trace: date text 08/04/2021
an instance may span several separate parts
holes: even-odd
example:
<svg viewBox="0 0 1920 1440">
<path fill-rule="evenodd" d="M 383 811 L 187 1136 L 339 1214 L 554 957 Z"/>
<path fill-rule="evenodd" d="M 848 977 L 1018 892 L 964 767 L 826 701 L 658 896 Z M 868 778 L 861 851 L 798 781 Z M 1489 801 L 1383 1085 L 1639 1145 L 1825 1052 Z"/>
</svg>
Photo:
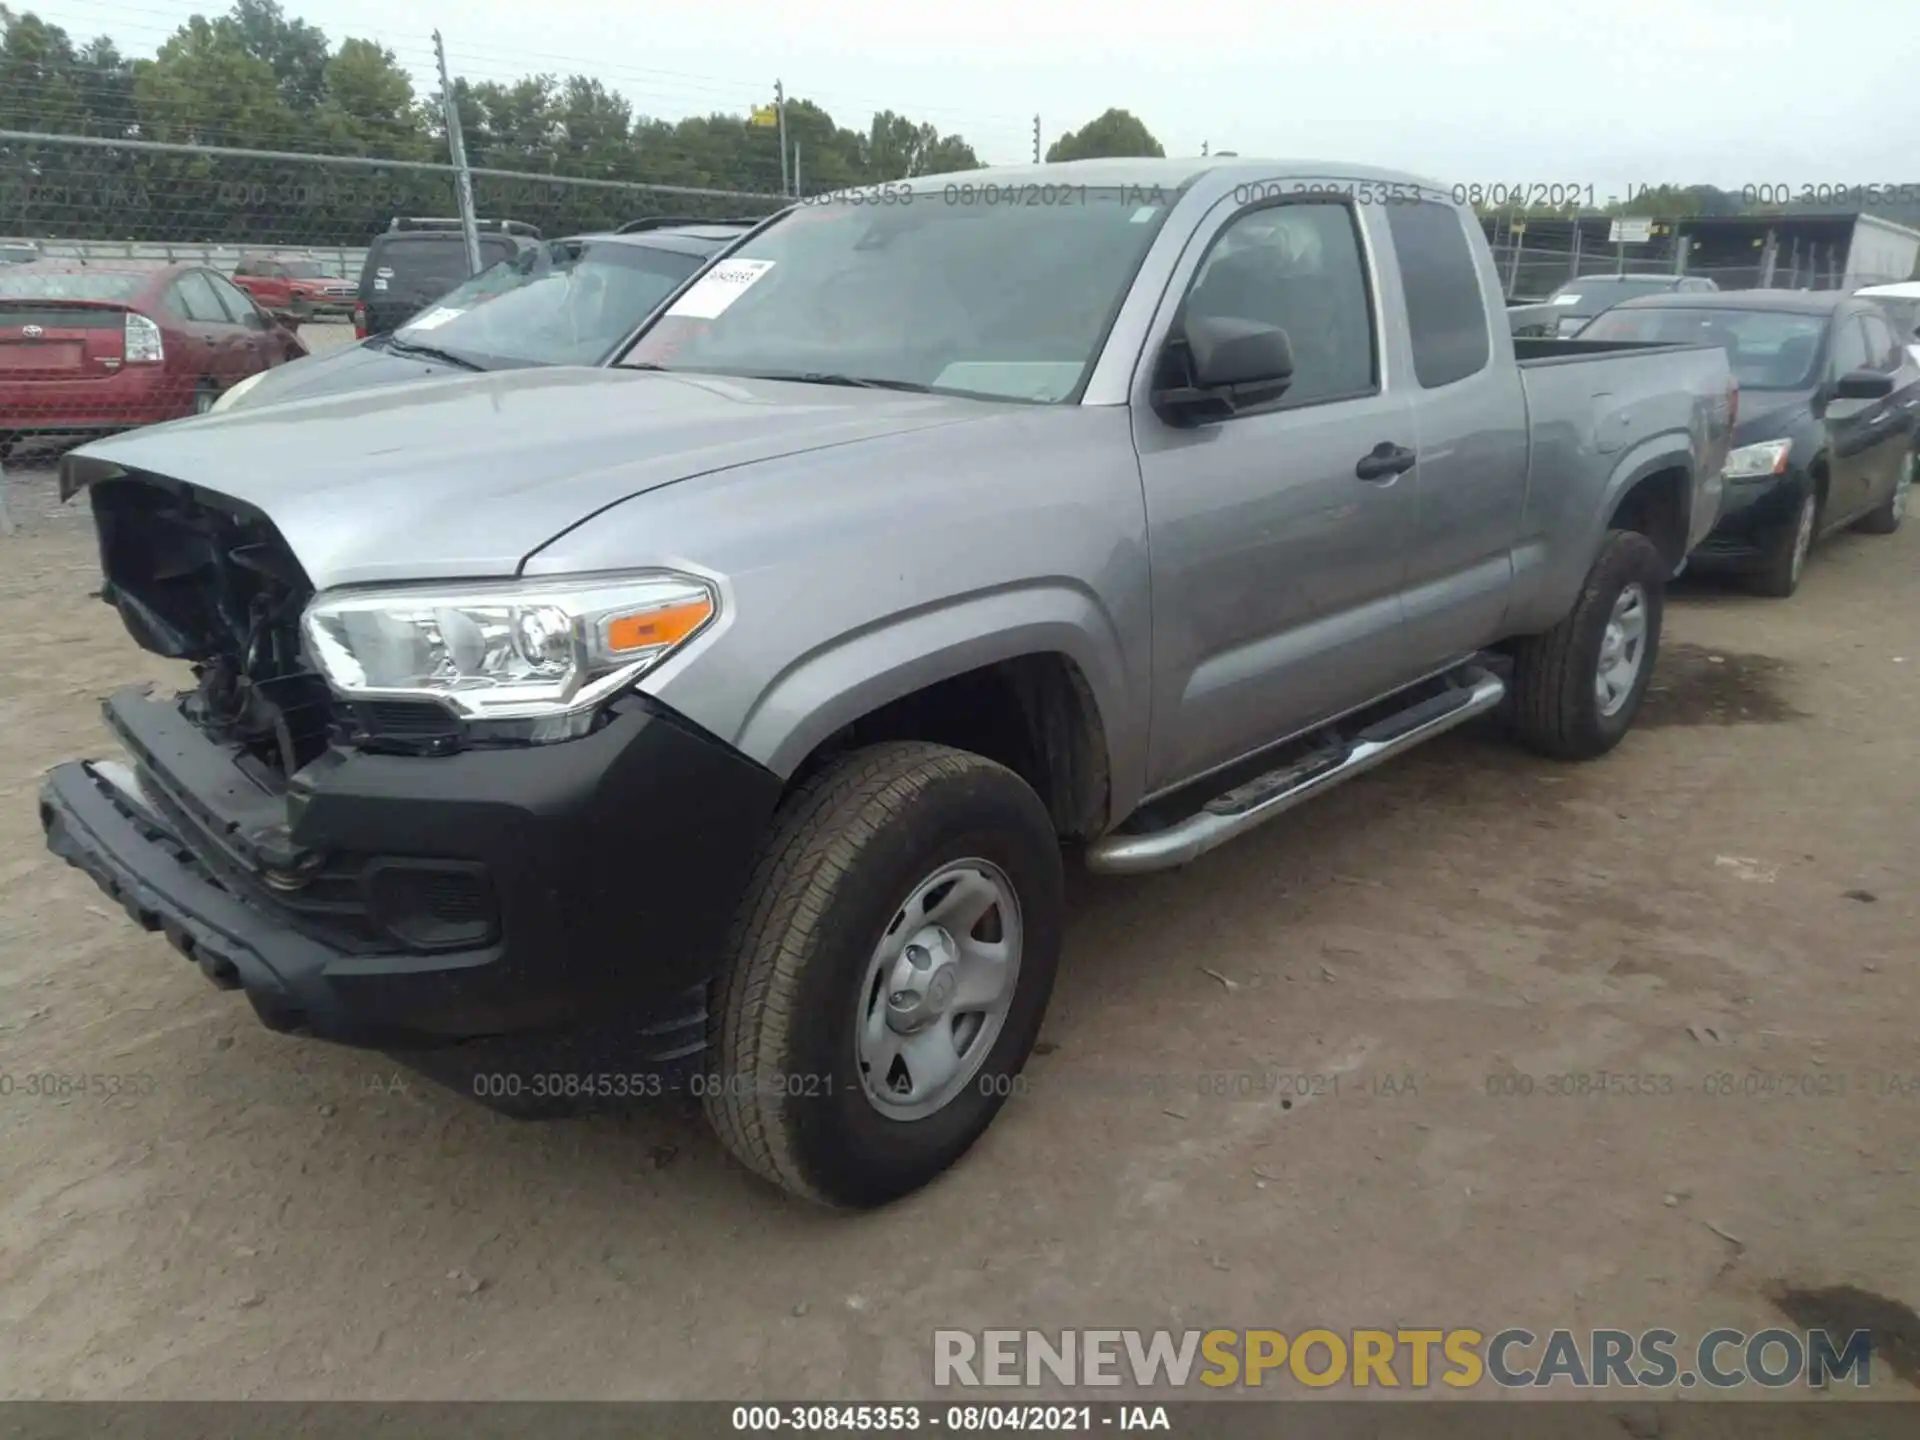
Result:
<svg viewBox="0 0 1920 1440">
<path fill-rule="evenodd" d="M 1174 1428 L 1165 1406 L 1152 1404 L 1038 1404 L 956 1405 L 819 1403 L 746 1405 L 733 1406 L 730 1423 L 736 1432 L 837 1433 L 905 1433 L 925 1430 L 985 1434 L 1030 1433 L 1083 1434 L 1105 1430 L 1171 1432 Z"/>
</svg>

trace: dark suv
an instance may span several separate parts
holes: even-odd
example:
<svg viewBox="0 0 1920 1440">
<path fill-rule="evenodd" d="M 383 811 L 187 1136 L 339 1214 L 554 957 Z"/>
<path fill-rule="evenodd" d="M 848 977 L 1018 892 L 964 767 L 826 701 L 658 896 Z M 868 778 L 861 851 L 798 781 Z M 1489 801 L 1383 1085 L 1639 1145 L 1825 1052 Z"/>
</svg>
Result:
<svg viewBox="0 0 1920 1440">
<path fill-rule="evenodd" d="M 357 338 L 385 334 L 468 279 L 470 274 L 461 224 L 457 219 L 395 217 L 388 230 L 373 238 L 360 275 L 353 315 Z M 479 225 L 480 270 L 516 256 L 539 242 L 540 231 L 528 223 L 506 220 L 480 220 Z"/>
</svg>

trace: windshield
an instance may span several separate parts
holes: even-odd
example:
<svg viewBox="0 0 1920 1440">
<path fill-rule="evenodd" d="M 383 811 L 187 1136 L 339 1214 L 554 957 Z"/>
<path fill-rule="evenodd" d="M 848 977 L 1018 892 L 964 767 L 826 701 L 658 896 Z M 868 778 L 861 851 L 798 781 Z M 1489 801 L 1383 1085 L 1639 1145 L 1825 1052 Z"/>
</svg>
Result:
<svg viewBox="0 0 1920 1440">
<path fill-rule="evenodd" d="M 285 261 L 279 262 L 289 278 L 298 279 L 325 279 L 336 278 L 317 261 L 306 260 L 302 261 Z"/>
<path fill-rule="evenodd" d="M 87 272 L 45 271 L 22 267 L 0 271 L 0 299 L 38 299 L 122 302 L 133 299 L 147 282 L 147 276 L 123 272 Z"/>
<path fill-rule="evenodd" d="M 1742 389 L 1792 390 L 1810 387 L 1828 316 L 1728 309 L 1661 308 L 1616 309 L 1599 316 L 1581 332 L 1581 339 L 1674 343 L 1717 343 L 1727 350 L 1730 365 Z"/>
<path fill-rule="evenodd" d="M 451 291 L 396 331 L 401 343 L 426 344 L 486 363 L 596 364 L 676 288 L 704 263 L 703 257 L 616 240 L 575 240 L 548 241 L 492 266 Z"/>
<path fill-rule="evenodd" d="M 906 204 L 821 203 L 792 210 L 695 283 L 648 330 L 619 363 L 725 374 L 802 378 L 831 377 L 1053 404 L 1076 396 L 1173 197 L 1160 190 L 1060 186 L 1060 203 L 1014 204 L 993 188 L 949 185 L 915 192 Z"/>
<path fill-rule="evenodd" d="M 1670 292 L 1674 287 L 1674 281 L 1661 278 L 1625 279 L 1614 277 L 1600 277 L 1569 282 L 1555 290 L 1548 303 L 1563 307 L 1576 308 L 1582 313 L 1596 313 L 1622 301 L 1640 296 Z"/>
</svg>

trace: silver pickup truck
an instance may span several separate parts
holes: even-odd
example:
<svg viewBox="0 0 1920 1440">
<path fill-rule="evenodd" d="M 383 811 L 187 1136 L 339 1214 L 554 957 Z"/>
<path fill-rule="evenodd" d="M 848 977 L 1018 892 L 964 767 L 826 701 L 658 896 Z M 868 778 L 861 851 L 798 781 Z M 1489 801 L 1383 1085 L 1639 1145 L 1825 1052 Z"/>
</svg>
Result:
<svg viewBox="0 0 1920 1440">
<path fill-rule="evenodd" d="M 89 491 L 109 601 L 141 647 L 192 663 L 195 685 L 175 697 L 122 692 L 104 706 L 123 757 L 59 766 L 39 799 L 48 843 L 278 1029 L 399 1050 L 555 1038 L 610 1024 L 626 1036 L 617 1067 L 494 1074 L 482 1094 L 699 1094 L 724 1143 L 755 1172 L 815 1201 L 864 1207 L 907 1193 L 956 1160 L 991 1121 L 1035 1044 L 1062 943 L 1063 850 L 1108 873 L 1176 866 L 1438 733 L 1499 708 L 1524 744 L 1573 761 L 1606 753 L 1630 727 L 1657 657 L 1664 582 L 1712 524 L 1737 393 L 1718 349 L 1512 341 L 1481 228 L 1429 181 L 1351 167 L 1228 160 L 1114 160 L 918 179 L 789 208 L 690 281 L 610 366 L 458 376 L 203 417 L 89 445 L 64 461 L 63 488 Z"/>
</svg>

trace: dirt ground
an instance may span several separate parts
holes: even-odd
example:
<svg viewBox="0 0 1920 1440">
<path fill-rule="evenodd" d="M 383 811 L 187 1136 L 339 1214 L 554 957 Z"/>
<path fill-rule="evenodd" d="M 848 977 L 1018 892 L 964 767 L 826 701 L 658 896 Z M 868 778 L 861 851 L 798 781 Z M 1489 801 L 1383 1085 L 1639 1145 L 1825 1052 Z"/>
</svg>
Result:
<svg viewBox="0 0 1920 1440">
<path fill-rule="evenodd" d="M 1676 597 L 1645 724 L 1607 761 L 1565 768 L 1517 754 L 1491 733 L 1462 733 L 1358 782 L 1183 871 L 1137 881 L 1076 880 L 1064 967 L 1030 1086 L 958 1168 L 922 1194 L 873 1216 L 819 1215 L 747 1180 L 682 1103 L 544 1124 L 510 1121 L 370 1055 L 276 1036 L 42 849 L 34 795 L 46 767 L 105 748 L 95 697 L 169 667 L 139 653 L 101 603 L 85 516 L 58 507 L 45 470 L 14 474 L 8 495 L 20 533 L 0 541 L 0 994 L 0 1393 L 10 1397 L 904 1398 L 930 1395 L 934 1327 L 1275 1326 L 1671 1327 L 1688 1342 L 1716 1326 L 1881 1324 L 1888 1345 L 1876 1392 L 1920 1382 L 1920 1054 L 1914 858 L 1920 843 L 1920 525 L 1888 539 L 1847 536 L 1818 551 L 1799 597 L 1776 603 L 1699 585 Z M 1671 1094 L 1549 1095 L 1550 1077 L 1600 1072 L 1670 1078 Z M 28 1095 L 28 1076 L 136 1076 L 116 1097 Z M 1194 1074 L 1225 1076 L 1238 1097 L 1204 1093 Z"/>
</svg>

